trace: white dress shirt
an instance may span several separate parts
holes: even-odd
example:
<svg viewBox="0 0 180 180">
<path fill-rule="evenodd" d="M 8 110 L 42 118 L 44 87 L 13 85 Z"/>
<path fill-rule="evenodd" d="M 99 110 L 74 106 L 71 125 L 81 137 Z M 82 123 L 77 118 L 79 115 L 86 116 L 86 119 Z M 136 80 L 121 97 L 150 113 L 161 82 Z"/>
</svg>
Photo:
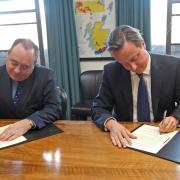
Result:
<svg viewBox="0 0 180 180">
<path fill-rule="evenodd" d="M 154 118 L 152 107 L 151 89 L 151 59 L 149 54 L 149 56 L 148 62 L 147 66 L 143 72 L 143 77 L 145 81 L 147 87 L 148 95 L 149 104 L 150 110 L 150 118 L 152 122 Z M 138 122 L 137 117 L 137 98 L 139 82 L 139 78 L 137 74 L 133 72 L 131 72 L 131 83 L 132 87 L 133 103 L 133 122 Z"/>
</svg>

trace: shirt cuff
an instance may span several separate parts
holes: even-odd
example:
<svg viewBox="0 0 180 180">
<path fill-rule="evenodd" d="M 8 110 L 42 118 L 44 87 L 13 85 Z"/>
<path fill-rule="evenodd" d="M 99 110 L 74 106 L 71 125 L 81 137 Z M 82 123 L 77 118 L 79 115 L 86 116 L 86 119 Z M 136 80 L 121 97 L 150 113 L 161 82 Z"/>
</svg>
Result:
<svg viewBox="0 0 180 180">
<path fill-rule="evenodd" d="M 113 117 L 109 117 L 109 118 L 105 120 L 104 125 L 104 131 L 107 131 L 105 132 L 109 131 L 107 127 L 106 128 L 106 123 L 110 120 L 118 121 Z"/>
</svg>

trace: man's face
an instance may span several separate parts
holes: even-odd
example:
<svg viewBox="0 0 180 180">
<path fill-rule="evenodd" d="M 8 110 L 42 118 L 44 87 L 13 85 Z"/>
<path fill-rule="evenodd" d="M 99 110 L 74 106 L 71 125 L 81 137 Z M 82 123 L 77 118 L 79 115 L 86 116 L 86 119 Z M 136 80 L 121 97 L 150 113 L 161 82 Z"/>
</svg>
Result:
<svg viewBox="0 0 180 180">
<path fill-rule="evenodd" d="M 23 46 L 22 44 L 17 44 L 8 55 L 6 62 L 6 69 L 11 79 L 15 80 L 16 81 L 22 81 L 28 78 L 31 74 L 34 68 L 35 60 L 34 49 L 30 49 L 26 50 Z"/>
<path fill-rule="evenodd" d="M 124 68 L 130 71 L 137 73 L 142 73 L 146 67 L 148 62 L 148 54 L 146 50 L 144 42 L 142 41 L 141 47 L 137 47 L 131 42 L 125 42 L 125 43 L 122 49 L 115 51 L 114 51 L 111 53 L 114 58 L 121 64 L 125 67 Z"/>
</svg>

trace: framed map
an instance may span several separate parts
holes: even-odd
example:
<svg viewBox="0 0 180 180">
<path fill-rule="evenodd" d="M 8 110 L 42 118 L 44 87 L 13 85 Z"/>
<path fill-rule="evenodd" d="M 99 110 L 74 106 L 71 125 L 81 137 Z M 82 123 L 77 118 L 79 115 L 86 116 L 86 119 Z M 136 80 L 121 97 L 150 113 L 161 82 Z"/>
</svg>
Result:
<svg viewBox="0 0 180 180">
<path fill-rule="evenodd" d="M 109 53 L 106 49 L 106 42 L 108 37 L 110 33 L 115 27 L 115 0 L 74 0 L 74 4 L 76 21 L 76 27 L 78 42 L 78 46 L 79 50 L 80 58 L 95 58 L 100 57 L 104 58 L 107 57 L 111 57 Z"/>
</svg>

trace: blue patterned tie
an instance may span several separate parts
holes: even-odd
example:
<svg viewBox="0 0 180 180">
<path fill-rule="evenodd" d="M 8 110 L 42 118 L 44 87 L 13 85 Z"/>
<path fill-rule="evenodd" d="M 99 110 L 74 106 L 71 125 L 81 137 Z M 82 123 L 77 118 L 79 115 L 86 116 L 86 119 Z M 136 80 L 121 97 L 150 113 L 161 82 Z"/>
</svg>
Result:
<svg viewBox="0 0 180 180">
<path fill-rule="evenodd" d="M 143 74 L 137 74 L 139 77 L 139 84 L 138 91 L 137 106 L 137 115 L 138 121 L 142 121 L 146 122 L 150 121 L 150 112 L 148 98 L 148 94 L 147 89 L 143 76 Z"/>
<path fill-rule="evenodd" d="M 22 87 L 21 83 L 18 83 L 18 84 L 15 95 L 14 94 L 13 102 L 15 106 L 19 100 L 20 96 L 22 92 Z"/>
</svg>

